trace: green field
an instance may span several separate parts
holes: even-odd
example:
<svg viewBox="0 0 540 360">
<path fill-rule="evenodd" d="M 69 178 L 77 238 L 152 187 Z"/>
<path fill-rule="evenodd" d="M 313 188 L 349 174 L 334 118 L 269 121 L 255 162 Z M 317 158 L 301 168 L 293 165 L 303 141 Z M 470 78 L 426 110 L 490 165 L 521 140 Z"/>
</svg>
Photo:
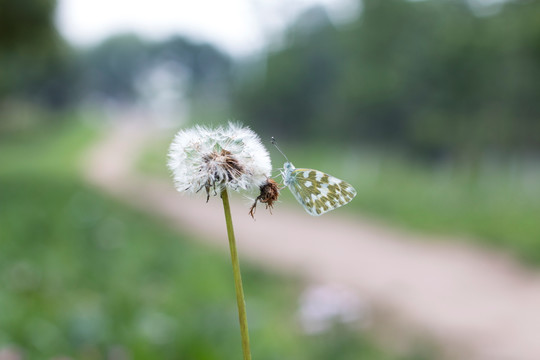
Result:
<svg viewBox="0 0 540 360">
<path fill-rule="evenodd" d="M 18 349 L 26 359 L 49 359 L 63 357 L 81 359 L 240 359 L 241 351 L 232 274 L 229 257 L 168 228 L 163 223 L 124 206 L 84 184 L 77 175 L 80 153 L 99 133 L 77 122 L 5 139 L 0 144 L 0 299 L 0 350 L 7 348 Z M 403 357 L 389 354 L 372 344 L 367 333 L 351 330 L 346 326 L 336 326 L 320 334 L 307 336 L 302 332 L 297 320 L 298 300 L 302 287 L 298 281 L 275 276 L 244 264 L 243 271 L 250 323 L 253 359 L 307 360 L 328 359 L 428 359 L 420 350 Z"/>
<path fill-rule="evenodd" d="M 296 166 L 319 169 L 346 180 L 355 186 L 358 194 L 351 204 L 339 211 L 355 212 L 391 224 L 432 234 L 455 235 L 467 240 L 510 251 L 527 263 L 540 264 L 540 222 L 537 217 L 540 212 L 540 165 L 523 162 L 485 162 L 474 169 L 458 166 L 438 166 L 414 162 L 404 157 L 358 148 L 343 148 L 336 144 L 305 146 L 281 144 L 282 149 Z M 140 161 L 140 170 L 163 176 L 169 175 L 164 164 L 169 140 L 165 139 L 150 145 Z M 285 159 L 267 142 L 274 168 L 281 167 Z M 280 198 L 284 201 L 295 201 L 285 189 Z"/>
</svg>

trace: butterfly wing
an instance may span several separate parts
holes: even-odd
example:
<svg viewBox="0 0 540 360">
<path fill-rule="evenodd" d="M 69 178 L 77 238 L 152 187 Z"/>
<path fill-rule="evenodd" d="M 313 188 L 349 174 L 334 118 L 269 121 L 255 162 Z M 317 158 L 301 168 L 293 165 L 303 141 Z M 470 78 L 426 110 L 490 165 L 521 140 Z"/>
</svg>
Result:
<svg viewBox="0 0 540 360">
<path fill-rule="evenodd" d="M 356 195 L 356 191 L 349 183 L 317 170 L 309 169 L 294 169 L 290 174 L 288 181 L 288 186 L 293 195 L 309 214 L 313 216 L 319 216 L 329 211 L 337 208 L 350 202 Z"/>
</svg>

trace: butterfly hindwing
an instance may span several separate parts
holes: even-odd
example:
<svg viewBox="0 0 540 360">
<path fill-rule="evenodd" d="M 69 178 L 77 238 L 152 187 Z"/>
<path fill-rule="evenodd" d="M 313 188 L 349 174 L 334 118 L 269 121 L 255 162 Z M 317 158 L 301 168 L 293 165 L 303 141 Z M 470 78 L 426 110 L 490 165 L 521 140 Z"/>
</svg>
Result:
<svg viewBox="0 0 540 360">
<path fill-rule="evenodd" d="M 291 172 L 288 181 L 288 186 L 294 196 L 310 215 L 318 216 L 348 203 L 355 197 L 356 191 L 351 185 L 344 181 L 317 170 L 300 168 L 302 169 L 295 169 Z"/>
</svg>

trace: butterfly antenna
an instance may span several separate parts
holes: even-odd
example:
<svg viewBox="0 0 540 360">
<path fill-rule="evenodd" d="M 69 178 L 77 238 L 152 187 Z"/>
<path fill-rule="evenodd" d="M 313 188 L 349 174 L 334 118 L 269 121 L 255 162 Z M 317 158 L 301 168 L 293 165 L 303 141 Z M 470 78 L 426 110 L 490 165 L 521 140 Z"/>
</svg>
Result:
<svg viewBox="0 0 540 360">
<path fill-rule="evenodd" d="M 280 149 L 277 145 L 277 143 L 274 137 L 271 137 L 271 142 L 276 148 L 285 158 L 287 161 L 288 162 L 289 162 L 288 158 L 286 156 Z"/>
</svg>

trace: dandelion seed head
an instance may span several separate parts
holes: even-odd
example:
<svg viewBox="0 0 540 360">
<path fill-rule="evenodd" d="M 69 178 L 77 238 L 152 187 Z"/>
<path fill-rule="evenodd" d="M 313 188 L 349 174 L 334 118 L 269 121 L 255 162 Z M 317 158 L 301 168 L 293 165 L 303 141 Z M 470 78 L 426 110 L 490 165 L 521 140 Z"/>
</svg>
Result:
<svg viewBox="0 0 540 360">
<path fill-rule="evenodd" d="M 207 195 L 218 194 L 225 187 L 235 190 L 258 188 L 265 182 L 271 171 L 270 158 L 268 152 L 262 144 L 258 136 L 250 129 L 230 122 L 227 127 L 210 128 L 201 126 L 197 126 L 178 132 L 170 147 L 168 157 L 168 167 L 172 172 L 177 190 L 181 192 L 196 193 L 204 189 Z"/>
</svg>

